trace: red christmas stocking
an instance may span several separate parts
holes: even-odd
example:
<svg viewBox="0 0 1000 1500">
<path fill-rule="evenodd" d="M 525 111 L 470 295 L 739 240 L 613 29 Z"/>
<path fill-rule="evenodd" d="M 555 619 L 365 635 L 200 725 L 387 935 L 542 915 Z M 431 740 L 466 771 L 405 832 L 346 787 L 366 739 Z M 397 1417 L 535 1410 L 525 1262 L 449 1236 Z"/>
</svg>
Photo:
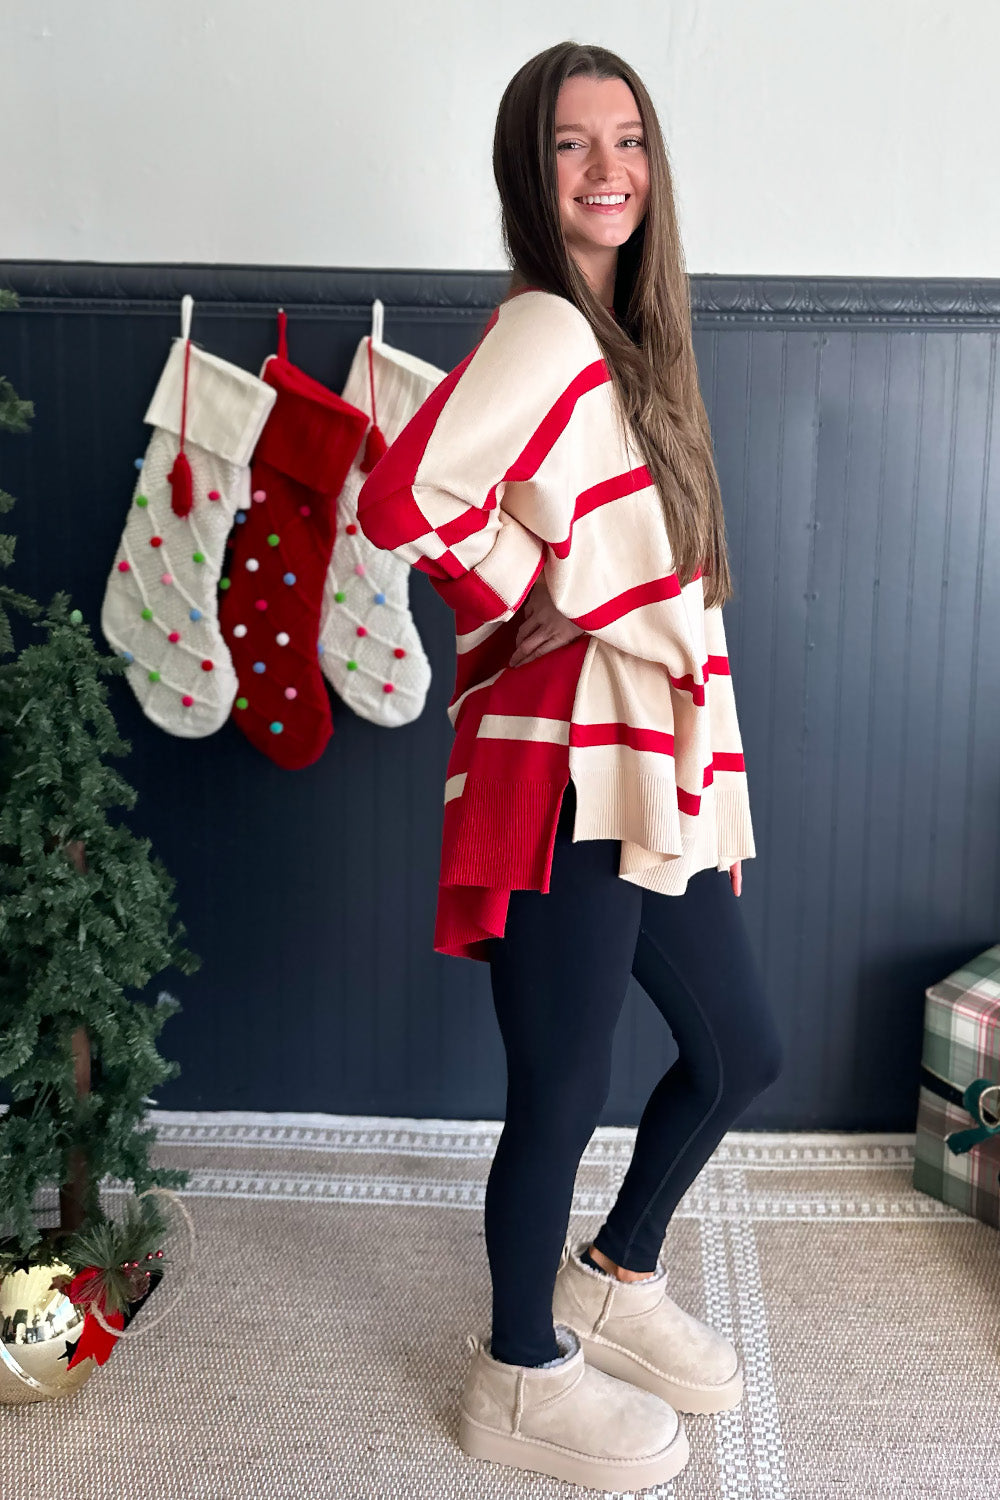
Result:
<svg viewBox="0 0 1000 1500">
<path fill-rule="evenodd" d="M 265 361 L 260 378 L 278 393 L 251 462 L 251 507 L 237 514 L 227 577 L 219 581 L 223 596 L 218 618 L 239 682 L 232 716 L 251 742 L 286 770 L 302 768 L 319 758 L 333 731 L 329 699 L 319 666 L 318 637 L 323 588 L 335 537 L 336 499 L 368 426 L 367 416 L 287 361 L 286 315 L 279 311 L 279 352 Z"/>
</svg>

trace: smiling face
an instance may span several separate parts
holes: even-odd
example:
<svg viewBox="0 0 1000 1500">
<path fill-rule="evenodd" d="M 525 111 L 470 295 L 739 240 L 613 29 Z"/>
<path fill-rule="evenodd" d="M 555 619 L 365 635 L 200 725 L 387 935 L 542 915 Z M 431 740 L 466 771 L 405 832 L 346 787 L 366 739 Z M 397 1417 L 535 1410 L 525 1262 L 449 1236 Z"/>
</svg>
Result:
<svg viewBox="0 0 1000 1500">
<path fill-rule="evenodd" d="M 618 247 L 625 243 L 644 218 L 649 194 L 649 175 L 644 133 L 634 95 L 623 79 L 574 76 L 564 82 L 557 97 L 556 122 L 557 185 L 562 229 L 567 249 L 593 287 L 608 305 L 612 299 Z"/>
</svg>

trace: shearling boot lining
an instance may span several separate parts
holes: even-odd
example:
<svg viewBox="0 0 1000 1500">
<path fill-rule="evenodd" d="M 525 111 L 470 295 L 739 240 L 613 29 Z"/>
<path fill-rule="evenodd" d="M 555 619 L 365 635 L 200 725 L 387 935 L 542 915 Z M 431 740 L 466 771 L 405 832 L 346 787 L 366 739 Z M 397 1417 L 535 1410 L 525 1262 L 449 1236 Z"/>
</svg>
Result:
<svg viewBox="0 0 1000 1500">
<path fill-rule="evenodd" d="M 574 1261 L 578 1269 L 588 1276 L 603 1280 L 613 1280 L 618 1286 L 646 1285 L 661 1281 L 666 1275 L 665 1267 L 659 1259 L 654 1273 L 638 1282 L 621 1281 L 616 1277 L 598 1268 L 591 1267 L 582 1259 L 586 1246 L 582 1244 L 573 1251 Z"/>
<path fill-rule="evenodd" d="M 533 1368 L 547 1369 L 555 1367 L 564 1363 L 575 1354 L 579 1346 L 577 1337 L 573 1331 L 564 1325 L 555 1325 L 556 1342 L 561 1352 L 558 1357 Z"/>
</svg>

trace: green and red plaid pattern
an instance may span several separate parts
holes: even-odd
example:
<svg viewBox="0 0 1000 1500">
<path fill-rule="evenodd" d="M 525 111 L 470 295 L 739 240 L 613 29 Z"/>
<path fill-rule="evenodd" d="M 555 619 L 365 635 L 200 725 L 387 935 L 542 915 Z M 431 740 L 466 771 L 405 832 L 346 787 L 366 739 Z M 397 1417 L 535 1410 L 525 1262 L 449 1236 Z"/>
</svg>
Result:
<svg viewBox="0 0 1000 1500">
<path fill-rule="evenodd" d="M 1000 1001 L 1000 943 L 986 950 L 950 976 L 927 989 L 913 1178 L 913 1187 L 1000 1229 Z"/>
</svg>

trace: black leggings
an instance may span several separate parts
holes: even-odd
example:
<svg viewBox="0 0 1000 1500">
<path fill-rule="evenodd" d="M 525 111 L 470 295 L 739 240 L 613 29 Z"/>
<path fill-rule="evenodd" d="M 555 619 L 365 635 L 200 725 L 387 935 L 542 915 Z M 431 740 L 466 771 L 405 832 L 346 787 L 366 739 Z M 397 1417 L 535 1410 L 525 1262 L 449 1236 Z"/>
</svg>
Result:
<svg viewBox="0 0 1000 1500">
<path fill-rule="evenodd" d="M 499 1361 L 533 1366 L 558 1356 L 551 1317 L 554 1282 L 568 1223 L 577 1168 L 604 1106 L 609 1089 L 613 1036 L 631 972 L 664 1016 L 679 1046 L 679 1056 L 653 1090 L 639 1124 L 632 1158 L 615 1203 L 593 1243 L 619 1266 L 641 1272 L 654 1271 L 669 1219 L 681 1198 L 734 1121 L 781 1072 L 783 1052 L 727 871 L 697 871 L 681 897 L 651 893 L 618 877 L 620 844 L 615 840 L 571 841 L 576 794 L 570 782 L 562 802 L 548 893 L 513 891 L 504 937 L 493 942 L 490 959 L 492 993 L 507 1058 L 506 1120 L 488 1178 L 485 1203 L 485 1234 L 493 1288 L 492 1352 Z"/>
</svg>

